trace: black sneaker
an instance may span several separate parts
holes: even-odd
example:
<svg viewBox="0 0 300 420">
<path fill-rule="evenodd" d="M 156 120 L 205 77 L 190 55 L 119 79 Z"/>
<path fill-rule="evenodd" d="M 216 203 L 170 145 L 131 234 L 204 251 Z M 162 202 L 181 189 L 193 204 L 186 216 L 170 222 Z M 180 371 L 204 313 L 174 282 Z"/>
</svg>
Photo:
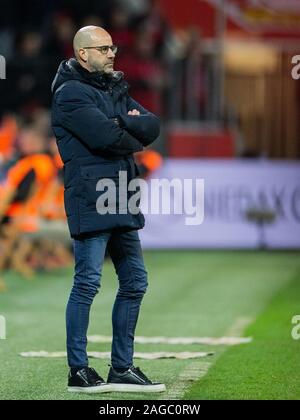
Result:
<svg viewBox="0 0 300 420">
<path fill-rule="evenodd" d="M 121 392 L 162 392 L 166 390 L 165 384 L 150 381 L 142 371 L 137 367 L 132 366 L 127 370 L 123 374 L 118 372 L 111 367 L 108 376 L 107 383 L 112 387 L 112 391 Z"/>
<path fill-rule="evenodd" d="M 100 393 L 109 392 L 112 390 L 110 385 L 107 384 L 97 373 L 93 368 L 86 367 L 79 370 L 73 376 L 70 370 L 68 381 L 68 391 L 71 392 L 94 393 Z"/>
</svg>

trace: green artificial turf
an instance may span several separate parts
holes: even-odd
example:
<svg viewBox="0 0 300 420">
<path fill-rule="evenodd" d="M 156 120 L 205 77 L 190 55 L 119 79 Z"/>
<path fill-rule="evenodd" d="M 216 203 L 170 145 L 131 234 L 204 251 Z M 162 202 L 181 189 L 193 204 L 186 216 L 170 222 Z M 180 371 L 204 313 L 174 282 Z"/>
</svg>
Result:
<svg viewBox="0 0 300 420">
<path fill-rule="evenodd" d="M 299 269 L 292 282 L 274 298 L 270 304 L 253 325 L 246 330 L 246 334 L 253 337 L 253 342 L 245 346 L 234 347 L 226 351 L 219 359 L 204 378 L 193 385 L 191 389 L 185 394 L 184 399 L 249 399 L 253 400 L 262 399 L 287 399 L 300 400 L 300 340 L 294 340 L 291 333 L 294 326 L 291 321 L 293 317 L 300 314 L 300 273 Z"/>
<path fill-rule="evenodd" d="M 236 347 L 193 345 L 136 345 L 136 351 L 214 351 L 215 355 L 197 361 L 168 359 L 156 360 L 137 360 L 136 364 L 152 379 L 163 381 L 170 392 L 182 379 L 185 371 L 197 362 L 211 364 L 210 370 L 197 384 L 188 383 L 176 398 L 188 398 L 229 398 L 239 396 L 243 398 L 260 397 L 291 398 L 296 396 L 296 388 L 300 389 L 297 360 L 292 358 L 300 344 L 290 339 L 290 312 L 297 313 L 296 306 L 299 295 L 299 287 L 289 292 L 292 299 L 278 301 L 277 309 L 266 321 L 262 320 L 271 301 L 271 310 L 274 304 L 273 298 L 291 284 L 292 279 L 299 278 L 300 266 L 300 254 L 295 252 L 283 252 L 159 251 L 145 252 L 145 260 L 149 276 L 149 287 L 143 303 L 136 334 L 147 336 L 207 336 L 220 337 L 236 331 L 241 320 L 250 319 L 255 324 L 245 334 L 254 336 L 254 342 Z M 67 370 L 66 359 L 21 358 L 18 353 L 29 351 L 65 351 L 65 331 L 64 318 L 65 306 L 72 283 L 72 269 L 66 269 L 50 273 L 37 274 L 33 281 L 24 280 L 11 271 L 5 275 L 8 291 L 0 296 L 0 315 L 6 316 L 7 328 L 7 340 L 0 340 L 0 399 L 151 399 L 164 398 L 164 394 L 157 395 L 112 393 L 103 395 L 70 394 L 66 390 Z M 111 335 L 111 310 L 117 286 L 114 269 L 108 261 L 104 268 L 101 290 L 92 307 L 89 334 Z M 107 376 L 109 360 L 92 359 L 90 363 L 103 377 Z M 90 344 L 88 350 L 93 351 L 110 351 L 109 344 Z M 269 378 L 270 366 L 279 364 L 273 371 L 275 386 L 266 393 Z M 289 379 L 294 370 L 293 385 L 289 387 Z M 256 360 L 256 368 L 246 369 Z M 267 321 L 272 329 L 265 329 Z"/>
</svg>

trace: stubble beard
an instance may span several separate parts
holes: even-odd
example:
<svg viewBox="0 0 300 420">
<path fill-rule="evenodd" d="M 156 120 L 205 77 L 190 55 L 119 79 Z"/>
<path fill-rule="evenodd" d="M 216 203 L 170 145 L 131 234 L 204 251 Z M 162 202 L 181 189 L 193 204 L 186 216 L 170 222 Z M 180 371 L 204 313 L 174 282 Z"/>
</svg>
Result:
<svg viewBox="0 0 300 420">
<path fill-rule="evenodd" d="M 100 65 L 100 64 L 96 62 L 92 62 L 90 63 L 90 67 L 93 73 L 94 72 L 98 72 L 102 74 L 112 74 L 114 70 L 113 66 L 113 62 L 103 63 L 105 64 Z M 108 66 L 107 64 L 112 64 L 112 66 Z"/>
</svg>

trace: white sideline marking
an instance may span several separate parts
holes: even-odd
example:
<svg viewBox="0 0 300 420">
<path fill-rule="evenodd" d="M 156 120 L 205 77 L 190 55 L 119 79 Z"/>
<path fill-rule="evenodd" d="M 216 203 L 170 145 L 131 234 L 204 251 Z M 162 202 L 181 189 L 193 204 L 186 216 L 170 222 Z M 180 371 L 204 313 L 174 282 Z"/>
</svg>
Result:
<svg viewBox="0 0 300 420">
<path fill-rule="evenodd" d="M 168 400 L 180 400 L 183 396 L 185 392 L 192 384 L 192 383 L 204 377 L 210 368 L 213 364 L 213 362 L 198 361 L 189 364 L 179 375 L 176 381 L 172 387 L 170 387 L 161 399 Z M 235 344 L 226 344 L 228 345 L 232 345 L 251 342 L 253 338 L 244 338 L 240 337 L 243 333 L 246 327 L 254 321 L 252 318 L 241 317 L 236 320 L 227 332 L 227 336 L 236 336 L 234 337 L 229 337 L 236 340 Z M 215 340 L 222 340 L 220 339 L 212 339 Z"/>
<path fill-rule="evenodd" d="M 254 319 L 250 317 L 239 317 L 229 329 L 227 332 L 227 335 L 232 336 L 238 337 L 242 336 L 245 330 L 250 324 L 254 322 Z M 240 340 L 243 340 L 245 338 L 240 338 Z M 249 340 L 252 341 L 252 338 Z"/>
<path fill-rule="evenodd" d="M 135 343 L 146 344 L 181 344 L 185 345 L 189 344 L 220 345 L 226 345 L 230 346 L 248 343 L 252 341 L 252 337 L 240 337 L 247 326 L 254 321 L 252 318 L 238 318 L 229 329 L 226 336 L 217 338 L 211 337 L 151 337 L 135 336 Z M 189 364 L 179 375 L 172 386 L 168 389 L 161 399 L 166 400 L 179 400 L 194 381 L 198 380 L 204 377 L 213 363 L 205 361 L 194 361 Z M 155 359 L 169 358 L 184 359 L 191 359 L 207 357 L 214 354 L 214 352 L 151 352 L 147 353 L 139 352 L 135 352 L 134 358 L 154 360 Z M 19 356 L 26 357 L 45 357 L 49 358 L 66 357 L 66 352 L 52 352 L 40 351 L 38 352 L 22 352 Z M 111 343 L 113 337 L 109 336 L 96 335 L 87 337 L 89 342 L 98 343 Z M 108 352 L 88 352 L 88 357 L 103 359 L 110 359 L 112 353 Z"/>
<path fill-rule="evenodd" d="M 212 364 L 211 362 L 193 362 L 188 365 L 180 374 L 176 379 L 176 383 L 168 389 L 161 399 L 166 400 L 179 400 L 184 394 L 186 390 L 190 387 L 191 383 L 196 381 L 205 376 L 207 372 Z"/>
<path fill-rule="evenodd" d="M 169 358 L 182 359 L 190 359 L 201 358 L 213 355 L 213 352 L 148 352 L 150 353 L 142 352 L 138 352 L 134 353 L 134 358 L 151 360 Z M 40 351 L 36 352 L 33 351 L 29 352 L 23 352 L 18 355 L 25 357 L 53 358 L 59 358 L 68 356 L 66 352 L 54 352 Z M 88 357 L 92 358 L 105 359 L 110 359 L 112 353 L 108 352 L 88 352 Z"/>
<path fill-rule="evenodd" d="M 175 345 L 179 344 L 186 345 L 194 344 L 215 345 L 228 345 L 230 346 L 248 343 L 252 341 L 252 337 L 236 337 L 241 334 L 235 333 L 240 331 L 242 326 L 244 328 L 245 324 L 245 320 L 240 319 L 238 325 L 234 324 L 230 331 L 232 331 L 232 334 L 228 334 L 228 336 L 218 338 L 210 337 L 163 337 L 165 336 L 152 337 L 136 336 L 134 340 L 135 344 L 170 344 Z M 112 343 L 112 336 L 94 335 L 92 336 L 88 336 L 88 341 L 92 343 Z"/>
</svg>

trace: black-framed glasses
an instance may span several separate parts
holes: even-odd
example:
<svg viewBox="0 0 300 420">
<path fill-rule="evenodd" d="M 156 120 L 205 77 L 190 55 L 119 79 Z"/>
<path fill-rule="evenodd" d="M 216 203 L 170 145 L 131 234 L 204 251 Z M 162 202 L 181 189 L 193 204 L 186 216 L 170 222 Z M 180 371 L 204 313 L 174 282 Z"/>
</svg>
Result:
<svg viewBox="0 0 300 420">
<path fill-rule="evenodd" d="M 82 47 L 85 49 L 95 49 L 102 53 L 104 55 L 108 54 L 110 48 L 113 54 L 116 54 L 118 50 L 118 47 L 115 45 L 106 45 L 104 46 L 96 46 Z"/>
</svg>

